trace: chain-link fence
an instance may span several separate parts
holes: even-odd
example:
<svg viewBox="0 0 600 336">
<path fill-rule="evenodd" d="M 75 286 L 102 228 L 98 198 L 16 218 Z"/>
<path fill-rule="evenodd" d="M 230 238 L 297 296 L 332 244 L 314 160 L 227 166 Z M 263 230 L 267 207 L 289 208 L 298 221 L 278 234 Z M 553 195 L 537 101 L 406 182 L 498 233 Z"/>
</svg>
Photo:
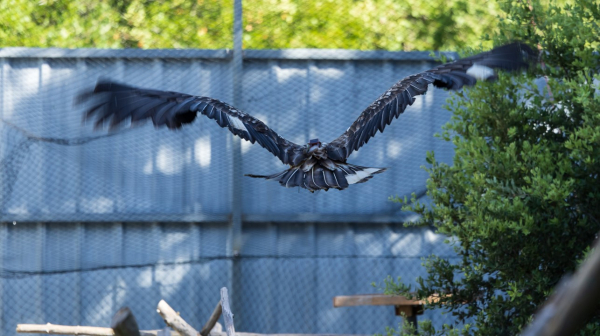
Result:
<svg viewBox="0 0 600 336">
<path fill-rule="evenodd" d="M 1 274 L 3 334 L 12 334 L 17 323 L 24 323 L 108 326 L 112 316 L 122 305 L 132 308 L 141 329 L 163 329 L 164 323 L 155 312 L 158 301 L 163 299 L 170 303 L 189 323 L 199 329 L 206 322 L 219 298 L 219 288 L 226 286 L 231 292 L 237 331 L 272 333 L 351 333 L 366 334 L 384 331 L 385 326 L 393 326 L 400 322 L 392 306 L 334 308 L 331 301 L 334 296 L 378 292 L 370 283 L 380 283 L 389 275 L 400 276 L 408 280 L 425 273 L 419 263 L 424 250 L 449 255 L 438 237 L 427 230 L 408 230 L 400 225 L 387 225 L 363 223 L 347 224 L 256 224 L 245 226 L 243 234 L 244 246 L 239 257 L 229 256 L 227 250 L 227 234 L 223 223 L 169 223 L 22 223 L 2 225 L 3 269 Z M 437 323 L 452 321 L 436 312 L 425 314 Z"/>
<path fill-rule="evenodd" d="M 349 163 L 390 169 L 363 184 L 352 185 L 348 190 L 312 193 L 302 190 L 281 188 L 276 182 L 239 177 L 243 174 L 271 174 L 286 168 L 262 147 L 243 141 L 238 150 L 231 134 L 207 118 L 199 117 L 195 123 L 175 132 L 146 125 L 107 133 L 80 122 L 85 107 L 72 104 L 79 92 L 92 89 L 100 76 L 136 86 L 208 96 L 226 101 L 262 120 L 282 136 L 301 145 L 316 137 L 327 143 L 343 133 L 363 109 L 399 79 L 434 66 L 427 52 L 405 52 L 334 50 L 241 50 L 234 45 L 233 50 L 143 50 L 29 49 L 9 48 L 0 50 L 0 188 L 0 329 L 3 335 L 13 334 L 16 323 L 47 323 L 73 325 L 108 326 L 111 317 L 122 305 L 131 307 L 142 329 L 157 329 L 165 326 L 155 311 L 158 300 L 165 299 L 195 327 L 201 328 L 219 299 L 219 287 L 229 287 L 238 330 L 263 333 L 327 333 L 372 334 L 400 322 L 392 307 L 332 308 L 333 296 L 380 292 L 370 285 L 390 275 L 410 282 L 424 273 L 420 258 L 434 253 L 451 257 L 453 252 L 429 229 L 406 229 L 401 222 L 413 219 L 387 198 L 393 195 L 423 194 L 427 175 L 422 169 L 426 151 L 433 150 L 441 161 L 451 162 L 452 146 L 432 137 L 450 117 L 442 107 L 448 93 L 434 90 L 419 99 L 398 120 L 349 158 Z M 426 313 L 436 324 L 453 322 L 438 312 Z"/>
</svg>

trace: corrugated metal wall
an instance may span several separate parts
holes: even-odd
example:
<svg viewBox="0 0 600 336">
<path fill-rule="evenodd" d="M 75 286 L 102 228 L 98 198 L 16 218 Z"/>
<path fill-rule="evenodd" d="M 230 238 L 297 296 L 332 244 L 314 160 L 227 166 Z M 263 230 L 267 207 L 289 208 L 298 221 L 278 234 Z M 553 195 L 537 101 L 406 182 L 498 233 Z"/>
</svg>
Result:
<svg viewBox="0 0 600 336">
<path fill-rule="evenodd" d="M 361 307 L 333 308 L 332 296 L 376 292 L 371 283 L 381 283 L 389 274 L 411 280 L 424 273 L 419 259 L 431 253 L 450 254 L 441 239 L 429 230 L 407 229 L 399 225 L 374 225 L 369 223 L 269 224 L 249 224 L 243 229 L 244 248 L 239 259 L 225 257 L 227 233 L 222 223 L 30 223 L 13 225 L 9 223 L 1 226 L 3 278 L 0 282 L 2 329 L 4 335 L 12 334 L 17 323 L 45 323 L 107 326 L 116 310 L 125 305 L 131 307 L 141 328 L 161 328 L 165 325 L 155 311 L 158 300 L 165 299 L 191 324 L 199 328 L 206 322 L 219 298 L 219 288 L 226 285 L 232 292 L 233 308 L 236 315 L 236 328 L 241 331 L 280 333 L 357 333 L 366 334 L 384 331 L 385 326 L 395 326 L 399 321 L 391 307 Z M 430 313 L 426 313 L 438 322 L 450 322 Z"/>
<path fill-rule="evenodd" d="M 231 231 L 227 223 L 231 209 L 232 176 L 231 135 L 206 118 L 178 132 L 144 126 L 78 145 L 44 141 L 38 137 L 76 139 L 102 134 L 81 126 L 81 107 L 73 107 L 73 97 L 83 89 L 92 88 L 100 75 L 139 86 L 186 92 L 232 101 L 231 63 L 228 51 L 127 51 L 0 49 L 0 115 L 7 123 L 0 124 L 1 215 L 0 236 L 0 329 L 4 335 L 12 334 L 17 323 L 54 323 L 107 326 L 113 313 L 124 304 L 132 307 L 142 329 L 163 327 L 154 307 L 163 298 L 199 329 L 211 313 L 222 285 L 231 288 L 237 330 L 270 333 L 374 333 L 398 322 L 391 307 L 332 308 L 332 296 L 377 292 L 370 284 L 391 275 L 410 280 L 423 273 L 420 257 L 435 253 L 451 253 L 429 229 L 406 229 L 399 223 L 408 217 L 388 197 L 424 190 L 427 175 L 422 169 L 426 150 L 434 150 L 441 161 L 451 161 L 452 147 L 432 136 L 450 117 L 441 107 L 448 94 L 434 90 L 417 100 L 398 120 L 349 158 L 352 164 L 391 168 L 367 182 L 344 190 L 315 193 L 282 188 L 275 182 L 243 178 L 243 246 L 239 258 L 231 255 Z M 293 50 L 289 51 L 245 51 L 241 109 L 256 116 L 285 137 L 302 144 L 314 137 L 328 142 L 342 133 L 368 104 L 400 78 L 433 66 L 424 53 L 403 53 Z M 243 173 L 273 173 L 285 167 L 262 148 L 242 143 Z"/>
</svg>

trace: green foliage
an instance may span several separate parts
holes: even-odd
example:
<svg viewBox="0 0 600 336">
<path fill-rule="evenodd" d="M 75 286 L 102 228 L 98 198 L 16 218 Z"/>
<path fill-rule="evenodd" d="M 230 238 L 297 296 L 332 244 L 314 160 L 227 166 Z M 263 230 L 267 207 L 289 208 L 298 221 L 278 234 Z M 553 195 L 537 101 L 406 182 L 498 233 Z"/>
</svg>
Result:
<svg viewBox="0 0 600 336">
<path fill-rule="evenodd" d="M 497 21 L 494 16 L 498 11 L 496 2 L 477 2 L 462 0 L 438 0 L 424 1 L 372 0 L 350 1 L 324 0 L 261 0 L 244 3 L 245 36 L 244 41 L 248 48 L 331 48 L 405 50 L 452 50 L 476 43 L 482 34 L 495 28 Z"/>
<path fill-rule="evenodd" d="M 102 1 L 86 0 L 73 1 L 65 0 L 43 0 L 39 1 L 17 0 L 0 0 L 0 46 L 53 47 L 76 48 L 86 47 L 107 48 L 194 48 L 210 49 L 232 47 L 233 1 L 224 5 L 220 1 L 210 0 L 189 1 L 185 0 L 161 1 L 119 0 Z"/>
<path fill-rule="evenodd" d="M 428 195 L 433 201 L 431 208 L 415 201 L 412 205 L 401 199 L 405 209 L 419 213 L 423 217 L 417 225 L 433 225 L 441 233 L 448 235 L 459 258 L 452 261 L 434 256 L 426 258 L 427 278 L 418 279 L 417 297 L 424 299 L 435 293 L 446 294 L 440 301 L 429 303 L 428 308 L 440 308 L 450 313 L 460 321 L 472 323 L 459 331 L 465 335 L 514 335 L 531 321 L 532 315 L 566 273 L 573 271 L 589 249 L 600 226 L 600 91 L 594 81 L 600 64 L 597 52 L 600 41 L 600 5 L 594 1 L 581 0 L 561 5 L 532 1 L 533 12 L 527 2 L 506 2 L 501 7 L 508 15 L 498 24 L 502 34 L 494 39 L 496 44 L 502 44 L 509 40 L 523 40 L 534 46 L 539 44 L 544 51 L 542 58 L 544 64 L 532 69 L 527 77 L 502 75 L 495 83 L 485 83 L 455 95 L 449 102 L 449 109 L 455 114 L 440 137 L 456 146 L 453 166 L 437 162 L 432 152 L 427 155 L 429 166 Z M 581 334 L 599 334 L 600 316 L 598 312 Z M 423 331 L 420 335 L 455 334 L 458 330 L 446 325 L 443 329 Z M 403 293 L 407 289 L 395 283 L 390 292 Z M 543 85 L 539 88 L 532 82 L 534 77 Z"/>
<path fill-rule="evenodd" d="M 244 18 L 244 48 L 253 49 L 298 48 L 328 48 L 406 50 L 453 50 L 477 43 L 481 35 L 496 29 L 498 6 L 495 2 L 456 0 L 435 0 L 424 2 L 404 0 L 361 0 L 345 1 L 323 0 L 257 0 L 243 2 Z M 77 1 L 61 0 L 0 0 L 0 47 L 17 46 L 78 48 L 82 47 L 117 48 L 231 48 L 233 36 L 233 1 L 201 0 L 112 0 L 104 1 L 82 0 Z"/>
</svg>

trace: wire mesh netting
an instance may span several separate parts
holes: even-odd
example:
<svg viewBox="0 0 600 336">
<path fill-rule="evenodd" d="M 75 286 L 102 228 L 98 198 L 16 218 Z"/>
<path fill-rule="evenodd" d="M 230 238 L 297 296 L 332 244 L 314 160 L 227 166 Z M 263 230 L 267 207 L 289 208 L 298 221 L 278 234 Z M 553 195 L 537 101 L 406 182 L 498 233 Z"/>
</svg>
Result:
<svg viewBox="0 0 600 336">
<path fill-rule="evenodd" d="M 235 86 L 242 92 L 237 107 L 263 121 L 282 136 L 301 145 L 316 137 L 327 143 L 343 133 L 361 111 L 399 79 L 434 66 L 426 53 L 395 53 L 319 50 L 246 50 L 240 81 L 236 83 L 231 50 L 72 50 L 0 49 L 0 188 L 0 329 L 3 335 L 13 334 L 17 323 L 107 326 L 113 314 L 122 306 L 131 306 L 141 329 L 163 329 L 164 323 L 155 311 L 158 301 L 164 299 L 198 330 L 210 316 L 223 285 L 229 288 L 237 331 L 266 333 L 326 333 L 373 334 L 401 322 L 390 306 L 332 308 L 333 296 L 381 292 L 370 283 L 380 283 L 389 275 L 409 281 L 426 274 L 420 259 L 432 253 L 452 258 L 452 252 L 430 228 L 406 229 L 400 222 L 411 217 L 387 199 L 392 195 L 423 194 L 427 173 L 420 168 L 425 164 L 425 152 L 433 150 L 440 161 L 451 162 L 452 146 L 432 137 L 451 116 L 442 107 L 448 93 L 434 90 L 419 98 L 398 120 L 348 159 L 351 164 L 389 168 L 386 172 L 346 190 L 310 193 L 305 190 L 283 188 L 274 182 L 243 177 L 241 185 L 233 186 L 233 135 L 205 117 L 175 132 L 148 124 L 130 128 L 127 124 L 115 131 L 94 130 L 92 124 L 82 124 L 82 113 L 89 105 L 74 105 L 74 99 L 81 91 L 90 90 L 101 77 L 136 86 L 207 96 L 233 103 Z M 241 142 L 242 173 L 269 174 L 286 169 L 278 159 L 259 146 Z M 232 246 L 234 232 L 229 224 L 233 194 L 241 192 L 243 223 L 240 249 L 234 254 Z M 452 323 L 452 319 L 435 311 L 424 314 L 437 324 Z M 230 48 L 215 42 L 215 48 Z"/>
<path fill-rule="evenodd" d="M 258 224 L 244 228 L 244 247 L 239 257 L 228 256 L 225 232 L 221 223 L 96 223 L 92 224 L 54 223 L 22 224 L 2 226 L 3 266 L 2 276 L 3 330 L 6 334 L 12 333 L 17 323 L 44 323 L 49 320 L 54 324 L 108 326 L 112 316 L 121 306 L 130 306 L 142 329 L 162 329 L 165 325 L 155 311 L 158 301 L 164 299 L 182 314 L 187 322 L 199 329 L 206 322 L 219 298 L 219 288 L 225 286 L 230 289 L 237 330 L 250 332 L 289 333 L 371 333 L 399 323 L 392 306 L 333 308 L 332 296 L 378 292 L 370 283 L 380 283 L 387 275 L 403 276 L 406 280 L 424 274 L 420 261 L 422 250 L 448 255 L 439 238 L 427 230 L 407 230 L 400 225 L 344 224 Z M 426 312 L 437 323 L 452 321 L 436 312 Z"/>
</svg>

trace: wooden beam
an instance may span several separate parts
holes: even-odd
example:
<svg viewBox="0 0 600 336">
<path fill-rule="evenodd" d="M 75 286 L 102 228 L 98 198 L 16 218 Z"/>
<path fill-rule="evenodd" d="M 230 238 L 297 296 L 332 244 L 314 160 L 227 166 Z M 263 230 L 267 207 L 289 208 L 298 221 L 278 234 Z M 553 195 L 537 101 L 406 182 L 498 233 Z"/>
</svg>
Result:
<svg viewBox="0 0 600 336">
<path fill-rule="evenodd" d="M 214 327 L 220 317 L 222 313 L 222 306 L 220 301 L 219 301 L 216 306 L 211 316 L 204 326 L 200 332 L 200 336 L 208 336 L 210 332 Z"/>
<path fill-rule="evenodd" d="M 365 305 L 369 306 L 380 305 L 407 306 L 418 305 L 422 305 L 426 303 L 421 300 L 412 300 L 407 298 L 403 296 L 387 295 L 379 294 L 366 294 L 364 295 L 339 296 L 333 297 L 333 303 L 334 307 L 364 306 Z"/>
</svg>

